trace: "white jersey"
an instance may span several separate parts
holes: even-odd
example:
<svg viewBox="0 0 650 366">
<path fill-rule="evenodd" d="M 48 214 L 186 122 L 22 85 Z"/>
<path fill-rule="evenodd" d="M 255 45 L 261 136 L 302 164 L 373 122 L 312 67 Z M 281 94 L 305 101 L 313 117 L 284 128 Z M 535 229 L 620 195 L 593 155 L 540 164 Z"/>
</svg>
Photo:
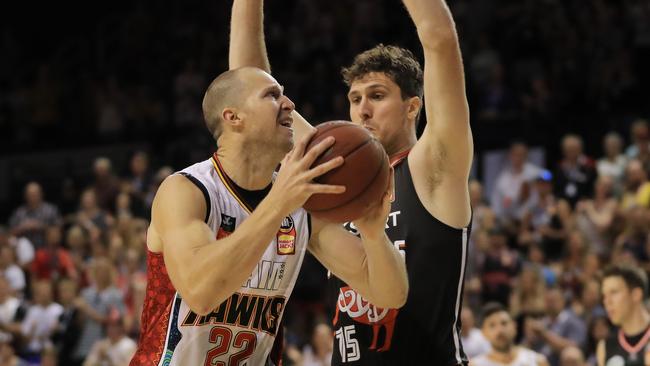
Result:
<svg viewBox="0 0 650 366">
<path fill-rule="evenodd" d="M 286 303 L 294 287 L 309 239 L 309 216 L 303 209 L 298 209 L 285 218 L 257 265 L 248 278 L 234 294 L 208 315 L 201 316 L 193 312 L 172 286 L 167 274 L 161 254 L 148 252 L 148 283 L 142 321 L 143 329 L 138 350 L 130 365 L 165 365 L 176 366 L 197 365 L 256 366 L 266 364 L 276 336 L 281 329 L 280 323 Z M 204 194 L 207 206 L 206 221 L 218 239 L 228 236 L 250 215 L 252 208 L 239 196 L 231 181 L 223 172 L 217 158 L 213 158 L 193 165 L 177 173 L 185 176 L 198 186 Z"/>
<path fill-rule="evenodd" d="M 538 366 L 538 360 L 540 359 L 541 355 L 531 350 L 522 347 L 518 347 L 517 352 L 517 356 L 513 362 L 506 364 L 497 362 L 492 360 L 488 358 L 489 352 L 488 354 L 484 354 L 478 357 L 471 359 L 471 364 L 474 366 Z"/>
</svg>

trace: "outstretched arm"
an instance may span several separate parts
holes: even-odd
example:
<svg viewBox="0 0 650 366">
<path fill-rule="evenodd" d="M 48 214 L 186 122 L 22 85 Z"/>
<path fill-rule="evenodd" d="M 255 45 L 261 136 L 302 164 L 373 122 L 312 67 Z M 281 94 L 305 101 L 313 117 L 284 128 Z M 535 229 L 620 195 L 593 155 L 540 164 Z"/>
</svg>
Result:
<svg viewBox="0 0 650 366">
<path fill-rule="evenodd" d="M 465 88 L 465 80 L 458 38 L 450 11 L 444 0 L 403 0 L 415 24 L 424 52 L 425 61 L 424 74 L 424 91 L 427 122 L 423 135 L 413 148 L 409 161 L 413 166 L 414 181 L 425 206 L 433 215 L 452 226 L 461 227 L 467 225 L 471 214 L 469 205 L 468 180 L 473 153 L 473 142 L 469 122 L 469 111 Z"/>
<path fill-rule="evenodd" d="M 264 36 L 263 13 L 263 0 L 234 0 L 232 9 L 231 22 L 231 28 L 229 50 L 229 69 L 234 69 L 242 67 L 256 67 L 265 71 L 270 74 L 271 70 L 268 58 Z M 295 134 L 296 141 L 301 139 L 314 129 L 300 114 L 295 111 L 292 113 L 293 121 L 293 127 Z"/>
</svg>

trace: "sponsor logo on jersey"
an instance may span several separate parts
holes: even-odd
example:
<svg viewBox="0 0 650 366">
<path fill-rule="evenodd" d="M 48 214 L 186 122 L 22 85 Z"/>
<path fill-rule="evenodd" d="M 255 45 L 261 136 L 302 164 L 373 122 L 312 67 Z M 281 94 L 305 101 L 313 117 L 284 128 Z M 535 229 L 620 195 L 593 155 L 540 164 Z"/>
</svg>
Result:
<svg viewBox="0 0 650 366">
<path fill-rule="evenodd" d="M 244 294 L 236 292 L 230 298 L 225 301 L 217 308 L 207 315 L 200 316 L 189 309 L 181 325 L 182 326 L 197 326 L 223 324 L 231 326 L 235 326 L 262 332 L 275 336 L 278 330 L 280 316 L 281 316 L 287 299 L 283 296 L 277 296 L 271 297 L 248 294 Z"/>
<path fill-rule="evenodd" d="M 283 220 L 279 230 L 278 231 L 276 236 L 277 246 L 277 255 L 291 255 L 295 254 L 295 250 L 296 232 L 294 221 L 291 216 L 286 216 Z"/>
<path fill-rule="evenodd" d="M 334 321 L 334 325 L 337 326 L 340 313 L 347 314 L 354 322 L 371 326 L 373 331 L 373 338 L 369 349 L 380 352 L 390 350 L 395 325 L 396 317 L 398 313 L 398 309 L 383 309 L 375 306 L 370 303 L 354 290 L 348 286 L 340 288 Z M 378 345 L 380 329 L 385 328 L 385 337 L 382 345 Z"/>
<path fill-rule="evenodd" d="M 236 225 L 236 218 L 222 213 L 221 216 L 221 223 L 217 233 L 217 240 L 226 237 L 230 235 L 234 232 Z"/>
</svg>

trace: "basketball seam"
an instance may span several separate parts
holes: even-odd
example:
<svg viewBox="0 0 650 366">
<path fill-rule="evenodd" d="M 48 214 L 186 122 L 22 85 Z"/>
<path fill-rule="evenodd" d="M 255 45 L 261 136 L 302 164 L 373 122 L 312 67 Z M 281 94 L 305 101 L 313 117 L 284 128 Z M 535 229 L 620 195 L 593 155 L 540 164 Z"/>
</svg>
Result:
<svg viewBox="0 0 650 366">
<path fill-rule="evenodd" d="M 336 209 L 341 207 L 349 203 L 358 197 L 359 195 L 352 197 L 348 200 L 336 206 L 331 207 L 326 209 L 318 210 L 311 210 L 309 211 L 317 213 L 320 212 L 324 212 Z M 380 165 L 375 173 L 375 174 L 372 179 L 368 180 L 368 182 L 360 192 L 361 193 L 365 191 L 374 181 L 380 173 L 382 169 L 381 165 Z M 385 154 L 382 154 L 382 164 L 384 163 L 386 159 Z M 363 146 L 369 142 L 373 140 L 374 139 L 370 139 L 370 140 L 362 145 Z M 358 150 L 358 148 L 347 154 L 349 155 L 353 152 L 357 150 Z"/>
</svg>

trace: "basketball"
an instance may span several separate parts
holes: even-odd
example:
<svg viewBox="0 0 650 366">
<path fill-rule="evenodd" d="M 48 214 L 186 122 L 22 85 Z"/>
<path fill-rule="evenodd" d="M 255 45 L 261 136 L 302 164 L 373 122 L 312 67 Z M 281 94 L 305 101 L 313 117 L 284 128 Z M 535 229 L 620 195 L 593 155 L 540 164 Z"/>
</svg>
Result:
<svg viewBox="0 0 650 366">
<path fill-rule="evenodd" d="M 316 183 L 336 185 L 345 185 L 346 191 L 341 194 L 313 194 L 303 207 L 315 217 L 332 222 L 340 223 L 352 221 L 364 215 L 365 211 L 372 205 L 379 203 L 389 184 L 390 171 L 388 158 L 382 145 L 364 128 L 345 121 L 330 121 L 317 126 L 317 132 L 307 145 L 306 152 L 329 135 L 335 138 L 335 144 L 317 158 L 312 167 L 326 162 L 338 156 L 342 156 L 345 160 L 341 166 L 315 179 Z"/>
</svg>

